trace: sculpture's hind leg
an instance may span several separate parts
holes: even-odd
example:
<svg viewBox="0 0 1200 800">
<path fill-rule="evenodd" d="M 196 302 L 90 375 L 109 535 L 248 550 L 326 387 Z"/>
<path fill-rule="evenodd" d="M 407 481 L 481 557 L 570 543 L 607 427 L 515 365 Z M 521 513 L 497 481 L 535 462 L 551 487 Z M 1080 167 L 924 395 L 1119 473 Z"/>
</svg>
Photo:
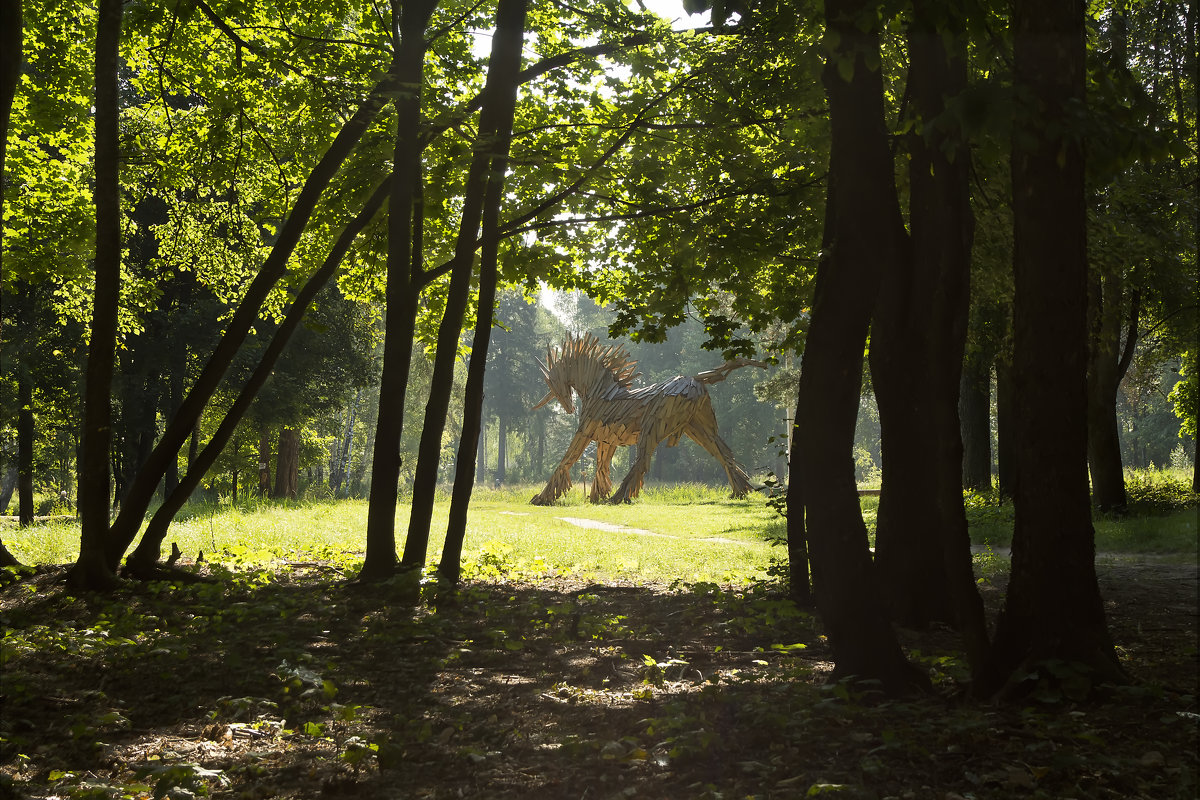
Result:
<svg viewBox="0 0 1200 800">
<path fill-rule="evenodd" d="M 590 497 L 591 503 L 599 503 L 608 497 L 612 490 L 612 481 L 610 476 L 611 466 L 611 460 L 616 449 L 615 445 L 597 441 L 596 471 Z"/>
<path fill-rule="evenodd" d="M 591 440 L 589 436 L 577 432 L 573 438 L 563 458 L 543 490 L 529 501 L 534 505 L 550 505 L 560 496 L 571 488 L 570 469 L 583 454 Z"/>
<path fill-rule="evenodd" d="M 649 468 L 653 452 L 659 442 L 648 438 L 643 435 L 637 442 L 634 464 L 616 492 L 607 502 L 617 504 L 629 502 L 639 494 L 645 475 Z"/>
<path fill-rule="evenodd" d="M 715 416 L 709 407 L 707 417 L 711 419 L 711 430 L 707 425 L 699 424 L 694 419 L 686 428 L 686 433 L 719 461 L 725 470 L 735 498 L 743 498 L 753 488 L 744 469 L 737 461 L 731 449 L 717 433 Z M 702 424 L 708 420 L 701 420 Z M 704 415 L 698 414 L 698 418 Z"/>
</svg>

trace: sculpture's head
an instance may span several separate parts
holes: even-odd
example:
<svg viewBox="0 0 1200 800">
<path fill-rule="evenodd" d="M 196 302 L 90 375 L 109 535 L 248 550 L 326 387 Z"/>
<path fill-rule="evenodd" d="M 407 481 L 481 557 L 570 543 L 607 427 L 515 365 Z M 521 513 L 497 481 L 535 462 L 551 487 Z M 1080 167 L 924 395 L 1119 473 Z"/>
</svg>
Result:
<svg viewBox="0 0 1200 800">
<path fill-rule="evenodd" d="M 548 356 L 547 363 L 537 361 L 550 391 L 531 410 L 540 408 L 552 400 L 557 399 L 569 415 L 575 412 L 571 387 L 561 363 Z"/>
<path fill-rule="evenodd" d="M 536 410 L 556 398 L 568 413 L 575 413 L 573 391 L 583 398 L 614 385 L 628 389 L 636 376 L 635 371 L 636 362 L 631 360 L 627 351 L 615 344 L 603 348 L 595 335 L 585 334 L 579 338 L 569 334 L 560 348 L 548 348 L 545 362 L 537 361 L 550 392 L 530 410 Z"/>
</svg>

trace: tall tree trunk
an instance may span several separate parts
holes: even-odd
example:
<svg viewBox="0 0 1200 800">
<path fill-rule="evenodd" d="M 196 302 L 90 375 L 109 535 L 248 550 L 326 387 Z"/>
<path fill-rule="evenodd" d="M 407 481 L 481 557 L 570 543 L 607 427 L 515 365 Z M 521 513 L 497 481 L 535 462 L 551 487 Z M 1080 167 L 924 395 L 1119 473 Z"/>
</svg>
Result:
<svg viewBox="0 0 1200 800">
<path fill-rule="evenodd" d="M 811 554 L 816 601 L 834 652 L 834 676 L 876 681 L 889 694 L 904 693 L 928 681 L 907 662 L 880 604 L 875 573 L 858 498 L 852 451 L 862 380 L 862 357 L 872 310 L 884 270 L 899 270 L 906 246 L 897 203 L 884 114 L 878 23 L 865 32 L 855 22 L 875 18 L 875 4 L 861 0 L 826 0 L 826 39 L 833 44 L 824 71 L 831 127 L 831 147 L 825 237 L 798 390 L 797 418 L 806 423 L 795 431 L 791 491 L 800 491 L 801 504 L 789 503 L 789 525 L 802 524 Z"/>
<path fill-rule="evenodd" d="M 1016 419 L 1018 400 L 1010 355 L 1001 354 L 996 361 L 997 423 L 997 488 L 999 496 L 1003 499 L 1010 499 L 1014 496 L 1016 479 Z"/>
<path fill-rule="evenodd" d="M 797 423 L 800 411 L 798 400 L 792 419 L 792 427 L 789 433 L 787 493 L 785 497 L 788 557 L 789 591 L 792 598 L 799 605 L 809 607 L 814 603 L 810 574 L 810 560 L 805 523 L 803 493 L 799 468 L 799 457 L 794 444 L 800 434 L 800 427 Z M 829 214 L 826 218 L 826 242 L 828 244 Z"/>
<path fill-rule="evenodd" d="M 1093 504 L 1102 512 L 1120 512 L 1126 508 L 1127 500 L 1117 418 L 1117 399 L 1120 383 L 1128 369 L 1136 345 L 1140 298 L 1135 289 L 1130 299 L 1129 326 L 1122 343 L 1124 288 L 1119 269 L 1105 270 L 1094 268 L 1089 280 L 1088 293 L 1090 324 L 1087 382 L 1088 397 L 1087 414 L 1088 429 L 1087 454 L 1091 480 Z"/>
<path fill-rule="evenodd" d="M 474 474 L 474 457 L 481 428 L 485 371 L 495 308 L 498 266 L 499 220 L 516 104 L 526 12 L 529 0 L 500 0 L 497 11 L 496 26 L 489 66 L 484 109 L 493 102 L 496 106 L 494 126 L 486 132 L 488 139 L 480 142 L 479 147 L 486 148 L 490 156 L 482 219 L 479 291 L 476 322 L 464 400 L 463 430 L 460 441 L 446 537 L 438 570 L 443 579 L 457 584 Z M 499 434 L 497 480 L 503 481 L 505 452 L 505 418 L 501 416 L 498 428 Z"/>
<path fill-rule="evenodd" d="M 981 598 L 975 587 L 961 484 L 962 458 L 958 405 L 969 309 L 969 272 L 974 223 L 968 198 L 969 153 L 964 132 L 946 123 L 946 102 L 964 93 L 967 83 L 965 23 L 938 0 L 916 0 L 909 30 L 909 89 L 919 126 L 909 137 L 911 251 L 903 250 L 885 273 L 872 329 L 871 366 L 882 431 L 883 482 L 877 524 L 875 565 L 891 616 L 904 625 L 923 628 L 936 621 L 953 622 L 965 635 L 969 662 L 978 670 L 986 657 L 987 635 Z M 897 204 L 887 224 L 895 229 L 902 226 Z"/>
<path fill-rule="evenodd" d="M 470 281 L 484 205 L 495 138 L 503 128 L 502 122 L 507 93 L 516 89 L 517 81 L 514 73 L 511 87 L 507 86 L 501 69 L 494 68 L 502 37 L 493 36 L 493 46 L 480 114 L 479 135 L 468 171 L 451 275 L 442 318 L 439 326 L 433 370 L 419 447 L 408 530 L 401 566 L 408 569 L 419 569 L 424 563 L 427 552 L 445 424 L 453 387 L 454 366 L 470 291 Z"/>
<path fill-rule="evenodd" d="M 277 448 L 276 475 L 273 497 L 277 499 L 296 499 L 298 492 L 299 447 L 299 433 L 297 429 L 284 426 L 279 432 Z"/>
<path fill-rule="evenodd" d="M 498 416 L 497 433 L 497 463 L 495 475 L 495 481 L 496 485 L 503 485 L 507 480 L 507 461 L 508 457 L 507 453 L 508 419 L 506 414 L 502 413 Z"/>
<path fill-rule="evenodd" d="M 258 447 L 258 477 L 257 494 L 261 497 L 269 497 L 271 492 L 270 472 L 271 454 L 271 440 L 269 428 L 263 423 L 260 432 Z"/>
<path fill-rule="evenodd" d="M 3 36 L 0 59 L 0 181 L 5 174 L 4 169 L 11 109 L 19 79 L 22 59 L 23 29 L 22 7 L 21 0 L 0 0 L 0 36 Z M 0 566 L 18 566 L 19 562 L 0 541 Z M 18 428 L 22 427 L 25 403 L 23 393 L 19 392 Z M 6 481 L 4 504 L 6 510 L 12 487 Z M 3 192 L 0 192 L 0 226 L 4 217 Z M 29 498 L 29 510 L 32 511 L 32 475 L 30 469 Z M 0 260 L 0 285 L 5 285 L 2 260 Z M 19 513 L 20 524 L 29 524 Z M 30 435 L 32 432 L 32 416 L 29 420 Z"/>
<path fill-rule="evenodd" d="M 24 354 L 19 354 L 20 361 L 17 366 L 18 377 L 17 382 L 18 403 L 17 424 L 17 482 L 19 527 L 30 526 L 34 520 L 33 475 L 34 420 L 33 409 L 33 389 L 32 376 Z"/>
<path fill-rule="evenodd" d="M 274 245 L 244 295 L 213 352 L 153 451 L 135 478 L 108 538 L 107 554 L 111 568 L 115 569 L 123 553 L 136 536 L 158 484 L 199 419 L 208 401 L 220 385 L 223 377 L 256 319 L 263 302 L 286 272 L 289 259 L 324 189 L 382 109 L 394 79 L 390 75 L 375 86 L 353 115 L 343 126 L 305 182 L 280 230 Z"/>
<path fill-rule="evenodd" d="M 992 467 L 990 394 L 991 364 L 984 354 L 976 351 L 965 356 L 960 392 L 959 412 L 963 449 L 962 481 L 964 488 L 983 493 L 992 490 Z"/>
<path fill-rule="evenodd" d="M 419 89 L 396 97 L 397 123 L 389 214 L 384 352 L 374 441 L 364 563 L 357 580 L 361 581 L 385 580 L 397 570 L 395 524 L 401 456 L 400 452 L 406 394 L 418 306 L 415 280 L 422 267 L 422 223 L 420 145 L 421 99 L 419 90 L 424 84 L 425 31 L 437 0 L 422 0 L 413 3 L 392 3 L 397 53 L 394 69 L 402 83 Z"/>
<path fill-rule="evenodd" d="M 122 19 L 122 0 L 99 0 L 95 62 L 95 178 L 94 195 L 96 223 L 95 285 L 84 393 L 84 409 L 79 462 L 79 512 L 81 520 L 80 557 L 68 575 L 68 585 L 80 589 L 108 589 L 115 585 L 114 563 L 106 557 L 106 541 L 109 528 L 110 452 L 112 429 L 112 380 L 114 369 L 121 273 L 121 216 L 119 182 L 119 131 L 118 56 Z"/>
<path fill-rule="evenodd" d="M 1015 110 L 1011 160 L 1014 227 L 1014 378 L 1021 403 L 1016 422 L 1015 520 L 1010 583 L 999 619 L 985 691 L 1027 689 L 1031 672 L 1056 680 L 1047 663 L 1065 661 L 1087 671 L 1092 682 L 1126 680 L 1110 640 L 1094 566 L 1094 542 L 1087 474 L 1087 255 L 1083 152 L 1072 115 L 1084 99 L 1085 51 L 1084 6 L 1080 0 L 1015 0 L 1013 17 L 1016 96 L 1029 99 Z"/>
</svg>

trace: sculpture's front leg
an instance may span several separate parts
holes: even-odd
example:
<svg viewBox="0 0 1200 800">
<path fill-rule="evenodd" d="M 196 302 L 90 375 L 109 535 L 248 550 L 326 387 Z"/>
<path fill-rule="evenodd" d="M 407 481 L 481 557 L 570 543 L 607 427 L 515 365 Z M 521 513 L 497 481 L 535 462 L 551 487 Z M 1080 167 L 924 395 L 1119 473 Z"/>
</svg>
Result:
<svg viewBox="0 0 1200 800">
<path fill-rule="evenodd" d="M 612 490 L 612 483 L 610 475 L 611 461 L 617 445 L 597 441 L 597 459 L 595 476 L 590 496 L 590 500 L 593 504 L 601 502 L 608 497 Z"/>
<path fill-rule="evenodd" d="M 545 487 L 542 491 L 531 499 L 531 505 L 550 505 L 571 488 L 570 469 L 583 454 L 592 439 L 588 436 L 577 431 L 566 453 Z"/>
</svg>

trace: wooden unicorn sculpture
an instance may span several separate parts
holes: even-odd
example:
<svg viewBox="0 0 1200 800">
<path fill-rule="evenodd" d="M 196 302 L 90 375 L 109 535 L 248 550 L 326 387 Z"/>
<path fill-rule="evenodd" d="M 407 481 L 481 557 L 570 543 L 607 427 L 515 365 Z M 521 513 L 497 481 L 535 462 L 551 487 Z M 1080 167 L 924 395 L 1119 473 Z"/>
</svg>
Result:
<svg viewBox="0 0 1200 800">
<path fill-rule="evenodd" d="M 625 349 L 616 344 L 601 348 L 598 338 L 589 334 L 579 339 L 569 335 L 558 351 L 548 349 L 546 363 L 539 363 L 550 391 L 534 408 L 535 410 L 556 398 L 568 413 L 575 413 L 572 390 L 579 395 L 581 409 L 579 425 L 566 453 L 544 489 L 530 500 L 533 505 L 550 505 L 572 486 L 569 470 L 594 440 L 597 445 L 596 470 L 590 498 L 593 503 L 607 499 L 613 488 L 609 470 L 616 446 L 636 445 L 636 456 L 633 466 L 609 502 L 616 504 L 630 501 L 638 495 L 655 450 L 662 440 L 675 447 L 684 433 L 706 449 L 724 468 L 735 497 L 743 498 L 752 487 L 745 471 L 718 433 L 717 424 L 706 386 L 724 380 L 732 370 L 749 365 L 767 367 L 763 362 L 740 358 L 692 377 L 681 377 L 641 388 L 632 389 L 636 363 Z"/>
</svg>

